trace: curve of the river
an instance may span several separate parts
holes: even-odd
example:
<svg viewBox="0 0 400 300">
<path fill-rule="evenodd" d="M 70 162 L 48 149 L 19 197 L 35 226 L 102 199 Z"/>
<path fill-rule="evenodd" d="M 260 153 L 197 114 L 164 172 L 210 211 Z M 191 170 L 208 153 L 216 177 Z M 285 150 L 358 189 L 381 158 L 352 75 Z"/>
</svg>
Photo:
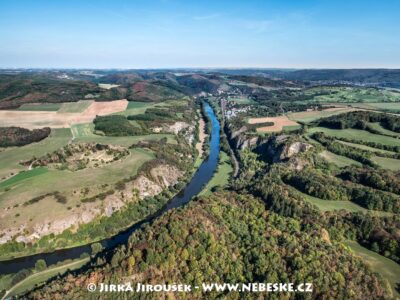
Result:
<svg viewBox="0 0 400 300">
<path fill-rule="evenodd" d="M 146 219 L 135 224 L 126 230 L 121 232 L 110 238 L 100 241 L 104 248 L 109 249 L 121 244 L 126 243 L 130 235 L 136 230 L 146 223 L 150 223 L 170 209 L 179 207 L 184 205 L 200 192 L 204 186 L 212 177 L 217 167 L 220 148 L 220 124 L 209 104 L 204 102 L 205 111 L 211 121 L 212 127 L 210 142 L 209 155 L 203 162 L 190 181 L 182 191 L 168 202 L 164 207 Z M 60 261 L 79 258 L 84 253 L 91 253 L 91 249 L 90 244 L 85 245 L 72 248 L 58 250 L 48 253 L 42 253 L 24 257 L 17 258 L 5 261 L 0 261 L 0 274 L 14 273 L 26 268 L 33 268 L 37 260 L 44 259 L 48 265 L 54 264 Z"/>
</svg>

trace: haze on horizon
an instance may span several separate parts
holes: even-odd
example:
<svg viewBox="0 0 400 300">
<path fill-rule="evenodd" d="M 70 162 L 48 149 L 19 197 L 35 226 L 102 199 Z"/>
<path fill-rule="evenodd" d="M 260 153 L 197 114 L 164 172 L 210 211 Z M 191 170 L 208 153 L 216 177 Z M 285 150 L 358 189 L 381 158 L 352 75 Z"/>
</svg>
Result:
<svg viewBox="0 0 400 300">
<path fill-rule="evenodd" d="M 400 68 L 400 41 L 398 34 L 400 15 L 400 1 L 390 0 L 382 2 L 349 0 L 327 1 L 308 0 L 290 1 L 184 1 L 180 0 L 134 1 L 122 0 L 54 1 L 44 0 L 32 1 L 24 0 L 18 1 L 0 0 L 0 68 L 213 68 L 246 68 Z"/>
</svg>

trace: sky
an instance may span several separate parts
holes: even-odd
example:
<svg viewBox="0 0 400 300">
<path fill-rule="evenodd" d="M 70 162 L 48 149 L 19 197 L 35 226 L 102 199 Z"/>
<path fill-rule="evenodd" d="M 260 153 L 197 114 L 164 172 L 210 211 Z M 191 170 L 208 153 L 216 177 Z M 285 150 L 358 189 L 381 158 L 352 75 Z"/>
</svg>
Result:
<svg viewBox="0 0 400 300">
<path fill-rule="evenodd" d="M 400 68 L 400 0 L 369 1 L 341 0 L 246 0 L 240 1 L 196 0 L 64 0 L 0 0 L 0 68 L 196 68 Z"/>
</svg>

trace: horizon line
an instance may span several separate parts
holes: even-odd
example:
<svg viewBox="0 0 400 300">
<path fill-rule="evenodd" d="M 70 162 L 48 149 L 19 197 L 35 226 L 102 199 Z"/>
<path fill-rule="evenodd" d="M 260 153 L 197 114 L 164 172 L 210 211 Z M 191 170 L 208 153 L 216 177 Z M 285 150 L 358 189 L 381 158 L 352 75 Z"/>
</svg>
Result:
<svg viewBox="0 0 400 300">
<path fill-rule="evenodd" d="M 151 67 L 137 68 L 105 67 L 0 67 L 0 70 L 400 70 L 400 67 Z"/>
</svg>

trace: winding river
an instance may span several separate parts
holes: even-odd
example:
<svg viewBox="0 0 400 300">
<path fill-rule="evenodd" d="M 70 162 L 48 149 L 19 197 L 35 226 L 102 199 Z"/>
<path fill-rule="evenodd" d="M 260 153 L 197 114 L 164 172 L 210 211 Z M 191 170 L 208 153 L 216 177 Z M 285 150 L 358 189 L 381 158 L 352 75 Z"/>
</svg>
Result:
<svg viewBox="0 0 400 300">
<path fill-rule="evenodd" d="M 209 149 L 210 149 L 209 155 L 203 162 L 190 181 L 182 191 L 173 198 L 162 208 L 154 214 L 112 237 L 101 241 L 100 242 L 104 248 L 109 249 L 121 244 L 126 243 L 131 234 L 138 229 L 144 224 L 153 222 L 157 218 L 171 209 L 183 206 L 201 191 L 204 186 L 212 177 L 217 167 L 220 148 L 220 124 L 209 104 L 204 102 L 205 111 L 212 123 L 212 129 Z M 91 249 L 90 244 L 85 245 L 72 248 L 57 250 L 50 253 L 42 253 L 0 262 L 0 274 L 14 273 L 26 268 L 33 268 L 37 260 L 42 259 L 46 261 L 48 266 L 67 259 L 77 259 L 84 253 L 91 253 Z"/>
</svg>

